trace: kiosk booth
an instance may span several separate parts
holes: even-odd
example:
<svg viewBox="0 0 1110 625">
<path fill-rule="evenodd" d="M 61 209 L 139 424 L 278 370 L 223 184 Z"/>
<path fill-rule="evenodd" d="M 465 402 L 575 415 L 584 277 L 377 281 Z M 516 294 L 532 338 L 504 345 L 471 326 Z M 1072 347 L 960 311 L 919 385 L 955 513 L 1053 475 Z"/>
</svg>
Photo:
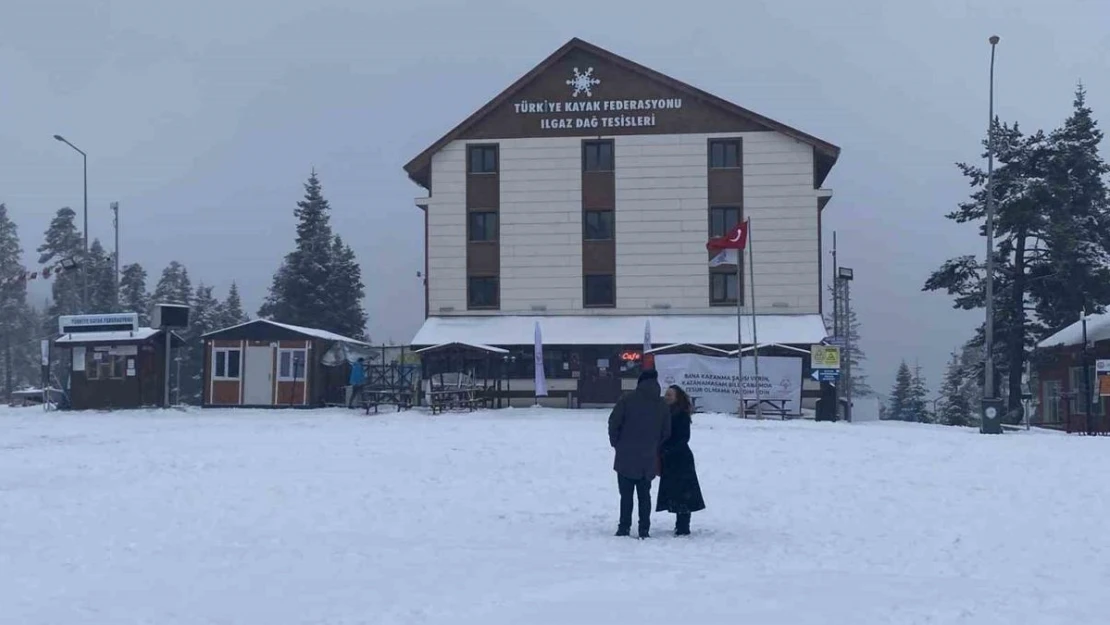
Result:
<svg viewBox="0 0 1110 625">
<path fill-rule="evenodd" d="M 152 407 L 161 405 L 166 372 L 166 341 L 162 330 L 139 326 L 139 316 L 134 313 L 60 316 L 59 321 L 60 336 L 53 343 L 62 350 L 63 360 L 69 367 L 69 402 L 71 410 L 110 409 Z M 171 334 L 171 349 L 181 348 L 183 341 L 177 334 Z"/>
</svg>

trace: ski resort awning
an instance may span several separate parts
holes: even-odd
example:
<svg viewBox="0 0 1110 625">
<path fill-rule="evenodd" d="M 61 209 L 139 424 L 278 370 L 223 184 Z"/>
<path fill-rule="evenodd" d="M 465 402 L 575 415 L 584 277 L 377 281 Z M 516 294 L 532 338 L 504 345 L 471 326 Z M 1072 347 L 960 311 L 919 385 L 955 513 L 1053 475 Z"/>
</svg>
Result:
<svg viewBox="0 0 1110 625">
<path fill-rule="evenodd" d="M 656 347 L 646 351 L 645 354 L 658 354 L 671 351 L 685 351 L 705 352 L 709 354 L 725 356 L 730 354 L 728 350 L 721 349 L 705 345 L 693 343 L 680 343 Z"/>
<path fill-rule="evenodd" d="M 450 348 L 467 348 L 478 351 L 487 352 L 493 354 L 509 354 L 508 350 L 486 345 L 476 344 L 458 341 L 446 343 L 431 346 L 413 351 L 417 354 L 423 354 L 435 351 L 439 351 Z"/>
<path fill-rule="evenodd" d="M 539 321 L 545 345 L 643 345 L 645 323 L 649 322 L 653 345 L 695 344 L 700 345 L 737 345 L 737 317 L 733 314 L 715 315 L 675 315 L 643 316 L 638 315 L 492 316 L 448 316 L 428 318 L 411 342 L 414 347 L 436 346 L 451 343 L 463 343 L 488 346 L 531 345 L 534 341 L 535 324 Z M 757 333 L 761 344 L 804 345 L 819 343 L 828 335 L 821 315 L 761 315 L 757 317 Z M 744 316 L 740 323 L 745 344 L 752 343 L 752 318 Z"/>
<path fill-rule="evenodd" d="M 769 348 L 775 348 L 806 355 L 810 355 L 810 350 L 777 343 L 765 343 L 761 342 L 758 349 L 763 350 Z M 746 354 L 751 353 L 755 346 L 749 346 L 739 350 L 732 350 L 728 352 L 730 356 L 735 356 L 738 352 Z"/>
</svg>

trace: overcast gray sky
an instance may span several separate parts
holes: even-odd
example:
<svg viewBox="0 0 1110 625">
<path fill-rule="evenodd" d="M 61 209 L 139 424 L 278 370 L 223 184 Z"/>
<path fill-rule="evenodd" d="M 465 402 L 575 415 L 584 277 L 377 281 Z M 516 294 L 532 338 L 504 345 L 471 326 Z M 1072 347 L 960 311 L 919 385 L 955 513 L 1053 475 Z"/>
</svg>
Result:
<svg viewBox="0 0 1110 625">
<path fill-rule="evenodd" d="M 411 199 L 421 194 L 400 166 L 571 37 L 579 37 L 842 146 L 842 158 L 827 182 L 836 195 L 826 210 L 826 240 L 837 229 L 842 263 L 856 269 L 852 298 L 862 320 L 869 371 L 878 390 L 887 391 L 899 359 L 919 359 L 934 386 L 950 350 L 966 338 L 982 314 L 953 311 L 946 296 L 919 292 L 927 273 L 950 255 L 982 251 L 972 227 L 952 225 L 942 218 L 968 191 L 952 162 L 976 158 L 987 121 L 988 35 L 1001 35 L 996 77 L 996 112 L 1031 129 L 1053 127 L 1069 113 L 1075 81 L 1085 80 L 1095 113 L 1110 121 L 1110 5 L 1100 0 L 918 0 L 914 2 L 795 0 L 543 2 L 412 0 L 388 3 L 372 0 L 194 0 L 185 3 L 144 0 L 6 0 L 0 14 L 0 196 L 21 228 L 28 264 L 53 213 L 65 204 L 81 211 L 80 156 L 50 138 L 60 132 L 89 154 L 90 232 L 111 241 L 110 200 L 122 203 L 122 262 L 142 262 L 154 280 L 171 259 L 185 262 L 193 278 L 225 290 L 236 279 L 252 312 L 263 299 L 272 273 L 293 242 L 293 205 L 312 166 L 319 171 L 337 228 L 350 240 L 362 264 L 373 339 L 408 341 L 422 321 L 422 218 Z"/>
</svg>

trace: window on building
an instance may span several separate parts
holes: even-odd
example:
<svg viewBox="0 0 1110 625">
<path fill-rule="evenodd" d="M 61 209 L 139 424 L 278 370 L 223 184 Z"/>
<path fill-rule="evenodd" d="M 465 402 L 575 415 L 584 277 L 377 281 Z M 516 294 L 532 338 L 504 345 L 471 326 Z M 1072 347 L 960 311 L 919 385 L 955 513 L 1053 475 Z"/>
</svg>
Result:
<svg viewBox="0 0 1110 625">
<path fill-rule="evenodd" d="M 86 380 L 94 381 L 116 380 L 123 379 L 126 374 L 126 363 L 127 357 L 123 355 L 115 355 L 105 350 L 99 351 L 89 348 L 86 352 L 86 359 L 85 374 Z"/>
<path fill-rule="evenodd" d="M 473 212 L 469 213 L 469 231 L 468 240 L 472 242 L 491 242 L 497 240 L 498 228 L 498 213 L 492 212 Z"/>
<path fill-rule="evenodd" d="M 583 170 L 587 172 L 607 172 L 614 171 L 614 145 L 612 140 L 601 140 L 599 141 L 587 141 L 583 143 Z"/>
<path fill-rule="evenodd" d="M 1089 374 L 1088 384 L 1084 384 L 1083 367 L 1071 367 L 1069 374 L 1070 389 L 1072 393 L 1072 413 L 1087 415 L 1089 407 L 1093 407 L 1095 415 L 1101 415 L 1102 401 L 1098 394 L 1097 378 L 1095 369 L 1093 365 L 1088 368 Z"/>
<path fill-rule="evenodd" d="M 728 139 L 726 140 L 713 140 L 709 142 L 709 167 L 714 169 L 731 168 L 740 168 L 742 163 L 741 156 L 741 141 L 738 139 Z"/>
<path fill-rule="evenodd" d="M 615 306 L 615 279 L 613 275 L 588 275 L 584 277 L 584 306 L 589 307 L 611 307 Z"/>
<path fill-rule="evenodd" d="M 469 152 L 468 157 L 468 172 L 474 174 L 481 174 L 496 173 L 498 170 L 498 149 L 496 145 L 473 145 L 468 147 Z"/>
<path fill-rule="evenodd" d="M 283 349 L 279 349 L 279 366 L 278 377 L 279 381 L 302 381 L 305 379 L 306 371 L 305 365 L 306 361 L 306 350 L 302 348 L 300 349 Z"/>
<path fill-rule="evenodd" d="M 240 377 L 241 363 L 241 350 L 237 349 L 222 349 L 218 348 L 213 350 L 213 379 L 222 380 L 238 380 Z"/>
<path fill-rule="evenodd" d="M 591 241 L 614 240 L 614 212 L 610 210 L 589 210 L 584 213 L 584 225 L 583 230 L 584 240 Z"/>
<path fill-rule="evenodd" d="M 1058 380 L 1049 380 L 1042 383 L 1043 392 L 1042 395 L 1043 407 L 1041 410 L 1041 422 L 1051 424 L 1061 422 L 1061 390 L 1062 383 Z"/>
<path fill-rule="evenodd" d="M 494 277 L 479 277 L 473 276 L 468 278 L 468 308 L 473 309 L 493 309 L 498 307 L 499 303 L 499 289 L 498 278 Z"/>
<path fill-rule="evenodd" d="M 710 303 L 714 305 L 737 304 L 738 300 L 739 286 L 737 282 L 737 276 L 735 268 L 731 271 L 715 271 L 710 274 Z"/>
<path fill-rule="evenodd" d="M 710 207 L 710 237 L 720 237 L 724 236 L 742 220 L 742 212 L 741 208 L 732 206 Z"/>
<path fill-rule="evenodd" d="M 551 379 L 564 379 L 571 378 L 572 374 L 570 364 L 570 353 L 566 350 L 561 349 L 544 347 L 543 353 L 544 359 L 545 377 Z"/>
</svg>

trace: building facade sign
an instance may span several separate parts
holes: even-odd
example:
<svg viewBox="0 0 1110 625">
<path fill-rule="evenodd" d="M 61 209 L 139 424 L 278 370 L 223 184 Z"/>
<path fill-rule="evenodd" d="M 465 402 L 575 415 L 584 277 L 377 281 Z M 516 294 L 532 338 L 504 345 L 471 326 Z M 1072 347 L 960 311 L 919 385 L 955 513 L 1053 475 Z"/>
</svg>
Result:
<svg viewBox="0 0 1110 625">
<path fill-rule="evenodd" d="M 513 104 L 513 113 L 534 118 L 534 127 L 541 130 L 595 129 L 650 128 L 656 126 L 667 111 L 677 111 L 683 107 L 683 98 L 670 98 L 650 97 L 611 99 L 593 98 L 593 88 L 602 84 L 601 79 L 595 76 L 593 67 L 587 68 L 585 72 L 580 72 L 578 67 L 574 67 L 572 76 L 565 81 L 568 88 L 567 100 L 536 100 L 522 99 Z"/>
<path fill-rule="evenodd" d="M 138 330 L 138 315 L 134 313 L 119 313 L 117 314 L 73 315 L 64 315 L 59 317 L 59 333 L 64 334 L 79 332 L 133 331 Z"/>
</svg>

